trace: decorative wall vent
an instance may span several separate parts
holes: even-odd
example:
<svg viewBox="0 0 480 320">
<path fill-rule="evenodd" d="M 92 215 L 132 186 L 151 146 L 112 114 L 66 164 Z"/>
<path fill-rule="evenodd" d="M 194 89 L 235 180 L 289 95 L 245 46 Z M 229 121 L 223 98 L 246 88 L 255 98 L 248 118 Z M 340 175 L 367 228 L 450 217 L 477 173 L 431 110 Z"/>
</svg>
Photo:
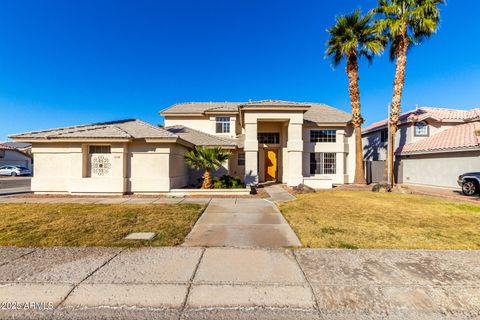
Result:
<svg viewBox="0 0 480 320">
<path fill-rule="evenodd" d="M 108 174 L 111 167 L 110 160 L 105 156 L 101 155 L 97 155 L 91 158 L 91 169 L 93 174 L 99 176 L 104 176 Z"/>
</svg>

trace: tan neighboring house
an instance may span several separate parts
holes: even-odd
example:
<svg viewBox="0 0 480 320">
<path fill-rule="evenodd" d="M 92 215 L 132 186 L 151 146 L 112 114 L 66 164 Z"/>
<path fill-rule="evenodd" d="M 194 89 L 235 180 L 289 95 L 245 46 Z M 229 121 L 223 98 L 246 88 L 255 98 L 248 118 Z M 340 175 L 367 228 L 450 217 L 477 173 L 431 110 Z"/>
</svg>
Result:
<svg viewBox="0 0 480 320">
<path fill-rule="evenodd" d="M 12 135 L 14 141 L 31 143 L 35 161 L 35 172 L 32 182 L 32 191 L 39 193 L 159 193 L 198 184 L 202 173 L 190 169 L 186 166 L 183 156 L 185 152 L 197 146 L 219 146 L 230 151 L 231 157 L 214 175 L 228 174 L 241 177 L 247 185 L 254 185 L 266 181 L 277 181 L 292 186 L 304 183 L 315 188 L 331 188 L 333 184 L 352 183 L 355 161 L 355 147 L 350 114 L 322 104 L 271 100 L 245 103 L 237 102 L 199 102 L 176 104 L 160 112 L 165 118 L 165 128 L 159 128 L 138 120 L 126 120 L 38 131 Z"/>
<path fill-rule="evenodd" d="M 32 159 L 30 155 L 21 151 L 18 149 L 13 147 L 6 143 L 0 143 L 0 167 L 7 165 L 20 166 L 25 167 L 31 170 L 32 168 Z"/>
<path fill-rule="evenodd" d="M 480 108 L 465 110 L 425 107 L 420 107 L 401 114 L 399 129 L 396 136 L 396 174 L 400 183 L 443 187 L 458 188 L 457 181 L 458 176 L 467 172 L 480 172 L 480 136 L 476 133 L 480 128 Z M 365 160 L 384 162 L 386 157 L 386 140 L 387 134 L 386 119 L 366 127 L 362 132 Z M 379 173 L 383 175 L 382 168 Z"/>
</svg>

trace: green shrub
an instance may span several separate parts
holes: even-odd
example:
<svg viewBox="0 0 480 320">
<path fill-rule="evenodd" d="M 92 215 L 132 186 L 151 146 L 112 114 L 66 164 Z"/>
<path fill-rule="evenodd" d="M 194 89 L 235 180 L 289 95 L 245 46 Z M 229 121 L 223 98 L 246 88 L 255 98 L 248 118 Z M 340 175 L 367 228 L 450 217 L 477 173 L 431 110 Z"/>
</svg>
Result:
<svg viewBox="0 0 480 320">
<path fill-rule="evenodd" d="M 236 176 L 237 177 L 232 177 L 228 175 L 222 175 L 221 177 L 217 177 L 213 178 L 213 188 L 218 189 L 242 188 L 244 188 L 244 184 L 241 181 L 240 177 Z"/>
</svg>

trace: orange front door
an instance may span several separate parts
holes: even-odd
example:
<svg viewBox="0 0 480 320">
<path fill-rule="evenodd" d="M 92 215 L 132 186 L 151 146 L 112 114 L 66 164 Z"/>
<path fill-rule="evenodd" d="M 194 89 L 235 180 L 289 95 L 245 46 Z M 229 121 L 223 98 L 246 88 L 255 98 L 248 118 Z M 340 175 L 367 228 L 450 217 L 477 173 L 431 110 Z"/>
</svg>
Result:
<svg viewBox="0 0 480 320">
<path fill-rule="evenodd" d="M 265 168 L 266 166 L 265 175 L 265 180 L 268 181 L 276 181 L 277 179 L 277 169 L 278 151 L 274 149 L 267 149 L 265 153 L 266 157 L 265 158 Z"/>
</svg>

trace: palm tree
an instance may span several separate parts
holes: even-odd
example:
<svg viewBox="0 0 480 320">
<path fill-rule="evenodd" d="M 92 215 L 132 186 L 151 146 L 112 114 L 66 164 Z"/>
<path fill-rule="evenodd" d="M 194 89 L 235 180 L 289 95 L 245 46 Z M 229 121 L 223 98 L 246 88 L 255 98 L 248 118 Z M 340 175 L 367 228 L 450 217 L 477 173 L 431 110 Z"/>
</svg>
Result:
<svg viewBox="0 0 480 320">
<path fill-rule="evenodd" d="M 361 125 L 365 122 L 361 115 L 361 109 L 359 83 L 359 69 L 358 60 L 363 57 L 371 63 L 374 56 L 382 53 L 384 48 L 385 42 L 384 38 L 378 34 L 377 29 L 373 26 L 371 21 L 373 13 L 362 16 L 361 11 L 357 10 L 351 14 L 340 16 L 336 18 L 336 24 L 327 30 L 330 35 L 330 39 L 328 40 L 326 53 L 327 57 L 331 56 L 334 67 L 338 66 L 342 60 L 346 59 L 346 72 L 348 77 L 350 100 L 352 111 L 353 123 L 355 131 L 356 157 L 356 165 L 354 183 L 359 184 L 366 184 L 364 171 L 363 158 L 363 152 L 361 132 Z"/>
<path fill-rule="evenodd" d="M 393 175 L 395 136 L 398 128 L 398 123 L 401 112 L 401 101 L 404 87 L 407 58 L 407 52 L 410 47 L 418 44 L 435 33 L 438 29 L 440 18 L 440 12 L 437 6 L 444 3 L 444 0 L 379 0 L 378 7 L 373 11 L 382 17 L 376 23 L 379 28 L 389 39 L 391 44 L 390 49 L 390 61 L 396 61 L 396 66 L 393 93 L 389 123 L 390 131 L 388 157 L 386 168 L 390 168 L 391 182 L 393 186 Z"/>
<path fill-rule="evenodd" d="M 197 170 L 205 170 L 203 177 L 202 189 L 208 189 L 212 188 L 211 169 L 217 169 L 230 157 L 230 153 L 223 150 L 219 147 L 212 148 L 202 147 L 196 147 L 196 148 L 187 152 L 184 156 L 186 164 L 190 167 Z"/>
</svg>

